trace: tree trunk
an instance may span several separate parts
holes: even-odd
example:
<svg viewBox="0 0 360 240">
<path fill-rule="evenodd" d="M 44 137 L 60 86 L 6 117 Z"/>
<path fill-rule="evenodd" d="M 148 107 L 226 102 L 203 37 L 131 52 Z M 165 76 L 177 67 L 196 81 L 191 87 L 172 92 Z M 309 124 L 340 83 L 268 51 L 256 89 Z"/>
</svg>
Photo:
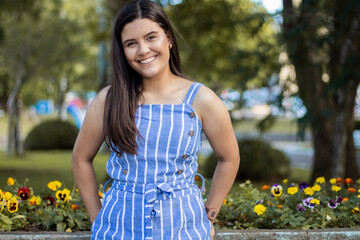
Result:
<svg viewBox="0 0 360 240">
<path fill-rule="evenodd" d="M 359 41 L 359 20 L 352 16 L 353 12 L 348 12 L 348 8 L 351 8 L 351 1 L 347 0 L 343 2 L 338 0 L 337 5 L 338 7 L 335 12 L 335 21 L 334 26 L 338 33 L 332 38 L 336 39 L 330 45 L 330 73 L 331 83 L 329 91 L 335 91 L 335 98 L 336 105 L 334 145 L 335 153 L 333 159 L 332 177 L 350 177 L 357 178 L 359 175 L 359 170 L 356 161 L 356 156 L 353 138 L 354 122 L 354 109 L 356 92 L 360 79 L 354 72 L 357 72 L 358 64 L 354 63 L 358 59 L 360 49 L 358 45 Z"/>
<path fill-rule="evenodd" d="M 358 68 L 359 56 L 359 33 L 358 8 L 355 1 L 348 0 L 332 2 L 324 6 L 325 1 L 302 1 L 299 10 L 295 14 L 291 0 L 283 0 L 284 12 L 284 22 L 283 27 L 285 40 L 289 57 L 296 70 L 296 77 L 299 88 L 299 94 L 308 112 L 308 118 L 313 134 L 314 148 L 315 152 L 313 169 L 311 181 L 314 181 L 316 177 L 323 176 L 327 178 L 334 177 L 348 177 L 357 178 L 359 175 L 353 139 L 354 119 L 354 108 L 356 92 L 360 79 Z M 325 37 L 320 35 L 323 29 L 331 29 Z M 329 75 L 328 80 L 324 80 L 323 75 Z M 322 16 L 326 16 L 327 22 L 324 22 Z"/>
<path fill-rule="evenodd" d="M 334 124 L 331 118 L 327 118 L 315 117 L 312 128 L 313 134 L 314 158 L 312 172 L 310 182 L 314 182 L 317 177 L 322 176 L 329 180 L 331 175 L 331 171 L 333 151 L 333 128 Z"/>
<path fill-rule="evenodd" d="M 7 102 L 8 116 L 8 133 L 7 150 L 7 154 L 10 155 L 15 153 L 16 155 L 21 156 L 23 153 L 23 147 L 21 138 L 20 123 L 19 119 L 20 115 L 19 92 L 23 83 L 24 77 L 24 67 L 20 63 L 16 75 L 15 84 L 10 94 Z"/>
<path fill-rule="evenodd" d="M 347 138 L 346 136 L 345 157 L 345 177 L 350 177 L 354 179 L 358 179 L 360 177 L 358 164 L 357 163 L 356 153 L 355 149 L 353 136 L 354 128 L 354 109 L 356 92 L 358 85 L 357 83 L 352 83 L 348 88 L 348 93 L 346 96 L 346 104 L 345 108 L 347 121 L 346 122 L 346 132 Z"/>
</svg>

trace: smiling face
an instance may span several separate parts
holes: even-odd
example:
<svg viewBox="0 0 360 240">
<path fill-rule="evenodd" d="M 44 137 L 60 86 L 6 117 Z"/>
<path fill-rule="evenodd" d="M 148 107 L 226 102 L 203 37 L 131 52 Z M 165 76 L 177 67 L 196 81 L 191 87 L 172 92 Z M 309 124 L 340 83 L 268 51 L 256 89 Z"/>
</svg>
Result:
<svg viewBox="0 0 360 240">
<path fill-rule="evenodd" d="M 146 18 L 137 19 L 125 25 L 121 33 L 121 39 L 124 50 L 125 56 L 130 66 L 141 75 L 144 79 L 149 78 L 160 77 L 166 74 L 170 74 L 169 60 L 170 56 L 169 45 L 170 47 L 170 41 L 168 36 L 158 23 Z"/>
</svg>

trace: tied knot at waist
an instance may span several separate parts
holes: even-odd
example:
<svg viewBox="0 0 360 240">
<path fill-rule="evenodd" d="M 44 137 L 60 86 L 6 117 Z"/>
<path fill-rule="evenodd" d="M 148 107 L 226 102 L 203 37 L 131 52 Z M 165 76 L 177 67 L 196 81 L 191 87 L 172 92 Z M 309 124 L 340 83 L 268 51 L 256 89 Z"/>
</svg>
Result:
<svg viewBox="0 0 360 240">
<path fill-rule="evenodd" d="M 150 204 L 156 201 L 158 195 L 164 195 L 167 197 L 174 196 L 176 191 L 180 191 L 181 190 L 190 188 L 195 185 L 195 178 L 194 180 L 195 175 L 199 176 L 202 180 L 202 184 L 201 191 L 204 192 L 205 188 L 205 180 L 202 175 L 196 173 L 191 177 L 179 180 L 174 182 L 172 181 L 168 182 L 156 183 L 138 183 L 118 180 L 114 179 L 110 179 L 106 182 L 104 186 L 104 191 L 109 181 L 113 180 L 112 186 L 116 189 L 137 193 L 141 193 L 145 195 L 145 201 Z"/>
<path fill-rule="evenodd" d="M 112 187 L 119 190 L 131 192 L 144 194 L 146 205 L 145 203 L 146 218 L 152 218 L 161 216 L 159 201 L 160 198 L 176 197 L 176 192 L 182 190 L 188 190 L 192 191 L 192 189 L 195 185 L 195 176 L 199 176 L 202 180 L 202 185 L 201 190 L 204 194 L 205 190 L 205 180 L 203 176 L 197 173 L 188 178 L 183 179 L 175 181 L 166 182 L 158 183 L 138 183 L 118 180 L 114 179 L 110 179 L 106 182 L 104 186 L 104 191 L 106 188 L 106 186 L 109 181 L 113 180 Z"/>
</svg>

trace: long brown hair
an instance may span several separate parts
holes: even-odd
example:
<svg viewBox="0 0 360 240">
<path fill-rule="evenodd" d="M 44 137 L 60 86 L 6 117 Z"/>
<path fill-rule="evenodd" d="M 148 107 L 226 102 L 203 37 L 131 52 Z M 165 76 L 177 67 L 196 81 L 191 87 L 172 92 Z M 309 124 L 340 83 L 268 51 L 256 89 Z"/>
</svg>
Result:
<svg viewBox="0 0 360 240">
<path fill-rule="evenodd" d="M 121 40 L 121 33 L 125 25 L 139 18 L 146 18 L 158 23 L 165 32 L 169 34 L 172 47 L 170 50 L 169 66 L 172 73 L 178 76 L 185 77 L 182 72 L 179 54 L 174 30 L 167 16 L 161 7 L 157 4 L 149 0 L 134 0 L 125 5 L 120 11 L 116 18 L 112 35 L 112 48 L 111 52 L 113 77 L 111 86 L 106 96 L 104 115 L 104 131 L 107 137 L 106 144 L 114 151 L 118 154 L 124 152 L 136 155 L 138 146 L 136 142 L 136 138 L 139 134 L 135 121 L 136 110 L 140 99 L 142 87 L 142 78 L 127 62 Z"/>
</svg>

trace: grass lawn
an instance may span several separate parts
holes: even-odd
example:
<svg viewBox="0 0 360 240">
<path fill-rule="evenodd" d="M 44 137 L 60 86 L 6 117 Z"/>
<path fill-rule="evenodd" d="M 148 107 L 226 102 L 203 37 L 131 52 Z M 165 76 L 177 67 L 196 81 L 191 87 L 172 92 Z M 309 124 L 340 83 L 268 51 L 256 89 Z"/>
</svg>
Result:
<svg viewBox="0 0 360 240">
<path fill-rule="evenodd" d="M 11 157 L 7 156 L 4 151 L 0 151 L 0 188 L 6 185 L 7 178 L 12 177 L 20 183 L 23 183 L 27 177 L 36 194 L 37 193 L 41 193 L 50 181 L 57 180 L 63 183 L 67 188 L 72 189 L 74 185 L 74 181 L 71 166 L 71 151 L 27 151 L 25 155 L 21 158 Z M 98 184 L 103 184 L 108 178 L 105 168 L 110 153 L 99 153 L 94 160 L 94 166 L 97 177 Z M 304 169 L 292 169 L 291 173 L 289 173 L 289 181 L 300 183 L 304 181 L 308 181 L 310 177 L 310 170 Z M 254 186 L 261 188 L 262 185 L 266 184 L 271 186 L 276 183 L 278 184 L 282 184 L 282 179 L 270 180 L 262 182 L 253 181 Z M 235 182 L 231 190 L 235 192 L 240 182 Z"/>
<path fill-rule="evenodd" d="M 297 123 L 295 120 L 291 120 L 283 118 L 278 118 L 275 122 L 273 126 L 271 127 L 267 133 L 289 134 L 294 134 L 294 136 L 297 132 Z M 242 133 L 252 133 L 257 132 L 259 131 L 256 126 L 259 121 L 260 120 L 238 120 L 240 121 L 236 121 L 233 123 L 233 127 L 237 132 Z"/>
<path fill-rule="evenodd" d="M 6 139 L 7 129 L 7 117 L 0 117 L 0 188 L 5 185 L 8 177 L 12 177 L 22 183 L 28 178 L 35 192 L 41 192 L 47 185 L 48 181 L 58 180 L 64 183 L 67 188 L 73 188 L 74 182 L 71 167 L 71 151 L 26 151 L 25 155 L 21 158 L 11 157 L 7 156 L 5 152 L 5 145 L 3 141 Z M 296 122 L 285 119 L 278 119 L 269 131 L 271 133 L 296 134 Z M 94 165 L 97 176 L 98 183 L 101 184 L 108 178 L 105 170 L 106 162 L 110 153 L 99 153 L 94 160 Z M 239 132 L 246 133 L 257 132 L 256 125 L 257 121 L 253 120 L 251 121 L 239 121 L 234 124 L 234 129 Z M 289 176 L 289 181 L 298 182 L 308 181 L 310 177 L 310 170 L 302 169 L 293 169 Z M 38 123 L 24 114 L 21 119 L 21 125 L 22 135 L 26 136 L 29 131 Z M 255 186 L 260 187 L 264 184 L 271 185 L 275 183 L 280 184 L 279 180 L 270 180 L 267 182 L 252 182 Z M 199 172 L 201 172 L 201 166 L 205 162 L 200 156 L 199 161 Z M 56 116 L 47 116 L 41 118 L 41 120 L 52 118 L 56 118 Z M 233 189 L 238 188 L 238 183 L 234 183 Z"/>
<path fill-rule="evenodd" d="M 27 151 L 23 157 L 19 158 L 7 156 L 4 151 L 0 151 L 0 188 L 5 185 L 8 177 L 12 177 L 20 183 L 23 183 L 27 177 L 30 184 L 36 193 L 41 193 L 43 189 L 47 187 L 47 183 L 54 180 L 57 180 L 63 183 L 67 188 L 71 189 L 74 185 L 74 181 L 71 166 L 71 161 L 72 151 Z M 107 153 L 99 153 L 94 160 L 94 166 L 99 184 L 104 182 L 107 178 L 106 169 L 105 171 L 106 164 L 109 154 Z"/>
</svg>

